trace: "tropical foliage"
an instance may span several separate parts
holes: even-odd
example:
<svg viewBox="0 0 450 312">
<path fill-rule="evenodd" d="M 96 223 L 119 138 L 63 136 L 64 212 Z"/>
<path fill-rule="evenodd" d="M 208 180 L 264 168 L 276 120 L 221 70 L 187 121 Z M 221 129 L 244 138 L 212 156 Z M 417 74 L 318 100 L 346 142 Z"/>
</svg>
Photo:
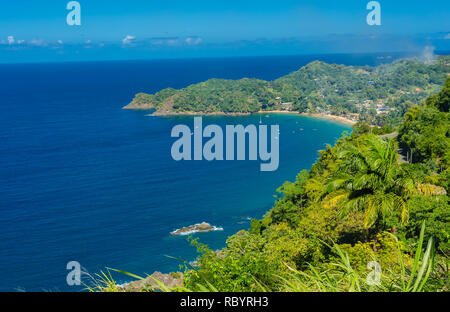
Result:
<svg viewBox="0 0 450 312">
<path fill-rule="evenodd" d="M 279 194 L 272 209 L 259 220 L 252 220 L 250 229 L 231 236 L 222 250 L 213 251 L 196 240 L 191 241 L 200 254 L 194 265 L 184 264 L 184 286 L 177 291 L 445 291 L 449 291 L 448 266 L 450 247 L 449 163 L 449 78 L 441 92 L 429 98 L 423 105 L 409 108 L 399 129 L 399 135 L 380 136 L 369 128 L 358 125 L 352 135 L 346 134 L 333 146 L 329 146 L 319 153 L 319 158 L 309 171 L 301 171 L 294 182 L 286 182 L 277 190 Z M 428 75 L 426 79 L 415 77 L 412 69 L 407 70 L 400 64 L 368 70 L 383 72 L 393 84 L 398 79 L 410 79 L 417 85 L 442 81 L 439 74 Z M 326 74 L 319 63 L 314 63 L 315 77 Z M 305 93 L 309 87 L 299 84 L 295 87 Z M 107 289 L 111 289 L 109 275 L 102 275 L 106 280 Z M 380 274 L 374 283 L 368 281 L 369 277 L 373 280 L 374 274 Z M 380 267 L 379 271 L 373 271 L 374 260 Z M 410 65 L 426 70 L 413 62 L 408 61 Z M 408 82 L 396 82 L 401 86 L 409 86 Z M 344 76 L 334 82 L 345 81 Z M 300 76 L 304 79 L 313 77 Z"/>
<path fill-rule="evenodd" d="M 424 106 L 411 108 L 405 117 L 398 138 L 379 136 L 370 131 L 362 131 L 358 134 L 344 135 L 335 146 L 320 152 L 320 156 L 309 172 L 301 171 L 294 182 L 286 182 L 278 189 L 279 195 L 274 207 L 260 220 L 253 220 L 249 230 L 240 232 L 229 239 L 226 247 L 218 253 L 208 250 L 203 244 L 196 269 L 186 268 L 185 284 L 189 289 L 207 279 L 221 291 L 253 291 L 262 288 L 274 291 L 448 291 L 448 265 L 450 229 L 450 210 L 448 193 L 448 167 L 443 160 L 448 150 L 434 149 L 435 134 L 444 142 L 449 140 L 448 121 L 444 123 L 442 119 L 448 118 L 448 112 L 438 110 L 446 106 L 445 102 L 449 81 L 443 91 L 429 99 Z M 403 160 L 399 146 L 410 147 L 406 134 L 411 133 L 417 129 L 427 129 L 428 141 L 422 142 L 425 152 L 408 162 Z M 380 284 L 376 286 L 366 284 L 365 279 L 371 272 L 366 266 L 373 261 L 379 263 L 383 272 Z M 418 111 L 432 110 L 436 113 L 430 118 L 420 118 L 412 124 L 411 115 Z M 432 123 L 436 132 L 431 132 Z"/>
</svg>

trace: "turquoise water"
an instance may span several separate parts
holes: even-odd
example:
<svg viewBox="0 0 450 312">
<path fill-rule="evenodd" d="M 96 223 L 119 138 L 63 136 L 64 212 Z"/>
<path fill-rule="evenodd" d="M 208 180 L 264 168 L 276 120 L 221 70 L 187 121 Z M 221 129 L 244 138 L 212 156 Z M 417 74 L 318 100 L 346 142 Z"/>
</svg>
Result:
<svg viewBox="0 0 450 312">
<path fill-rule="evenodd" d="M 311 60 L 307 57 L 268 59 L 261 58 L 247 59 L 93 63 L 65 64 L 1 65 L 0 168 L 0 290 L 81 290 L 83 287 L 69 287 L 66 283 L 66 264 L 74 259 L 92 274 L 109 266 L 138 274 L 151 273 L 156 270 L 167 272 L 178 268 L 179 263 L 165 255 L 194 260 L 196 253 L 183 236 L 173 237 L 169 232 L 181 227 L 204 221 L 223 227 L 223 231 L 198 234 L 200 240 L 215 249 L 223 247 L 228 236 L 249 226 L 249 218 L 259 218 L 272 206 L 276 189 L 286 180 L 293 180 L 298 172 L 311 166 L 327 143 L 333 144 L 349 126 L 330 121 L 292 115 L 274 114 L 261 117 L 264 124 L 280 125 L 280 165 L 276 172 L 260 172 L 260 161 L 176 162 L 170 156 L 172 140 L 170 133 L 173 126 L 182 123 L 192 126 L 194 117 L 148 117 L 145 111 L 121 110 L 138 91 L 154 92 L 169 86 L 179 88 L 211 77 L 230 78 L 252 77 L 274 79 L 296 69 Z M 238 117 L 218 116 L 203 117 L 203 124 L 259 124 L 260 115 Z M 364 64 L 373 64 L 376 57 L 335 56 L 336 62 Z M 118 282 L 128 282 L 127 276 L 116 275 Z"/>
</svg>

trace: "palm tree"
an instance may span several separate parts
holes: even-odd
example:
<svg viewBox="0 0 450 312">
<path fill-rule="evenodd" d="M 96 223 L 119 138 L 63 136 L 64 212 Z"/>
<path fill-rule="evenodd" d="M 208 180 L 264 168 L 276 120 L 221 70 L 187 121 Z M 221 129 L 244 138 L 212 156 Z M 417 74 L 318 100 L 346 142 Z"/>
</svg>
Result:
<svg viewBox="0 0 450 312">
<path fill-rule="evenodd" d="M 363 211 L 365 215 L 364 225 L 367 229 L 374 224 L 380 215 L 384 218 L 396 211 L 401 213 L 402 223 L 408 219 L 408 210 L 404 198 L 413 190 L 414 186 L 412 179 L 407 176 L 398 162 L 397 145 L 393 139 L 383 140 L 369 133 L 353 142 L 345 142 L 337 153 L 338 167 L 336 174 L 331 175 L 327 182 L 324 195 L 325 203 L 331 206 L 339 205 L 342 216 L 354 211 Z"/>
</svg>

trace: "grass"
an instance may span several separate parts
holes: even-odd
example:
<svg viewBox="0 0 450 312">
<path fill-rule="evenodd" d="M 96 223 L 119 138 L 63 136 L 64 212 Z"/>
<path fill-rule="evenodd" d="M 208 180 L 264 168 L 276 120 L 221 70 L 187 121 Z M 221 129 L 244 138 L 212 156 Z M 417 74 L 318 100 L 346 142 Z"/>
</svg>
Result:
<svg viewBox="0 0 450 312">
<path fill-rule="evenodd" d="M 366 280 L 367 278 L 360 275 L 353 267 L 350 262 L 348 254 L 340 249 L 338 245 L 334 245 L 333 249 L 338 257 L 337 259 L 329 264 L 327 268 L 319 267 L 309 264 L 308 270 L 304 272 L 288 267 L 290 272 L 287 277 L 279 277 L 283 284 L 282 290 L 290 292 L 308 292 L 312 291 L 331 292 L 369 292 L 373 291 L 390 292 L 422 292 L 430 277 L 434 264 L 434 246 L 432 238 L 428 239 L 427 249 L 423 252 L 423 247 L 425 228 L 425 224 L 423 224 L 421 230 L 417 248 L 415 252 L 414 261 L 411 270 L 404 264 L 403 257 L 398 240 L 395 236 L 391 234 L 397 243 L 397 248 L 399 263 L 399 271 L 388 267 L 385 273 L 381 272 L 380 282 L 375 285 L 369 285 Z"/>
<path fill-rule="evenodd" d="M 317 265 L 309 264 L 305 271 L 300 271 L 287 265 L 288 274 L 274 276 L 279 282 L 279 291 L 288 292 L 413 292 L 420 292 L 425 290 L 432 274 L 435 263 L 435 253 L 433 239 L 429 239 L 425 250 L 423 252 L 425 228 L 425 223 L 423 223 L 419 239 L 414 256 L 414 262 L 411 268 L 405 265 L 399 242 L 395 236 L 391 234 L 394 238 L 396 243 L 399 263 L 397 268 L 386 268 L 379 276 L 379 283 L 367 283 L 367 276 L 363 276 L 353 267 L 348 254 L 337 245 L 330 246 L 337 257 L 329 263 Z M 141 277 L 125 271 L 107 268 L 106 272 L 101 272 L 93 276 L 86 273 L 91 278 L 91 285 L 86 285 L 86 290 L 94 292 L 120 292 L 125 290 L 114 281 L 110 271 L 114 271 L 123 274 L 138 280 L 143 280 L 150 277 L 158 286 L 151 289 L 142 289 L 142 291 L 177 292 L 193 292 L 185 287 L 168 288 L 160 281 L 151 276 Z M 217 288 L 204 278 L 202 283 L 195 284 L 195 292 L 218 292 Z M 267 292 L 271 291 L 255 278 L 254 279 L 258 287 L 258 291 Z M 440 265 L 439 270 L 447 276 L 449 266 L 445 263 Z"/>
</svg>

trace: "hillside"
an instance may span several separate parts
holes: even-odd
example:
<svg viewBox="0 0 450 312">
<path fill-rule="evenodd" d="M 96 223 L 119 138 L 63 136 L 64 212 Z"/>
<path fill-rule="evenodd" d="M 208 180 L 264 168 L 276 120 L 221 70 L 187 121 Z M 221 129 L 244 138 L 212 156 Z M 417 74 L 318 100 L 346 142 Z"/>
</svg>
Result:
<svg viewBox="0 0 450 312">
<path fill-rule="evenodd" d="M 450 74 L 450 56 L 440 56 L 433 64 L 427 64 L 415 59 L 400 60 L 391 64 L 374 67 L 366 66 L 360 67 L 331 64 L 315 61 L 290 74 L 273 81 L 246 78 L 238 80 L 212 79 L 177 90 L 169 88 L 153 94 L 138 93 L 130 104 L 125 107 L 131 109 L 155 109 L 155 115 L 194 113 L 203 114 L 226 113 L 251 113 L 260 111 L 287 110 L 315 113 L 324 113 L 336 115 L 351 114 L 356 119 L 382 125 L 388 120 L 398 119 L 412 106 L 419 103 L 432 94 L 437 92 Z"/>
<path fill-rule="evenodd" d="M 227 246 L 219 254 L 194 240 L 200 254 L 196 268 L 185 267 L 184 286 L 194 290 L 207 282 L 222 291 L 253 291 L 257 290 L 288 291 L 449 291 L 448 264 L 450 248 L 450 207 L 449 203 L 450 145 L 450 117 L 449 113 L 450 77 L 441 92 L 428 98 L 426 102 L 409 110 L 401 124 L 399 138 L 382 138 L 372 133 L 370 128 L 343 136 L 336 145 L 320 152 L 320 158 L 309 171 L 304 170 L 298 174 L 296 181 L 284 183 L 278 190 L 279 195 L 272 209 L 260 220 L 253 220 L 249 230 L 240 232 L 227 239 Z M 381 267 L 380 283 L 373 285 L 366 282 L 366 276 L 371 272 L 367 264 L 375 260 Z M 397 152 L 399 143 L 416 155 L 409 163 L 402 163 Z M 422 270 L 430 270 L 427 276 L 416 274 L 420 263 L 413 259 L 421 259 Z M 429 252 L 424 255 L 422 248 Z"/>
</svg>

